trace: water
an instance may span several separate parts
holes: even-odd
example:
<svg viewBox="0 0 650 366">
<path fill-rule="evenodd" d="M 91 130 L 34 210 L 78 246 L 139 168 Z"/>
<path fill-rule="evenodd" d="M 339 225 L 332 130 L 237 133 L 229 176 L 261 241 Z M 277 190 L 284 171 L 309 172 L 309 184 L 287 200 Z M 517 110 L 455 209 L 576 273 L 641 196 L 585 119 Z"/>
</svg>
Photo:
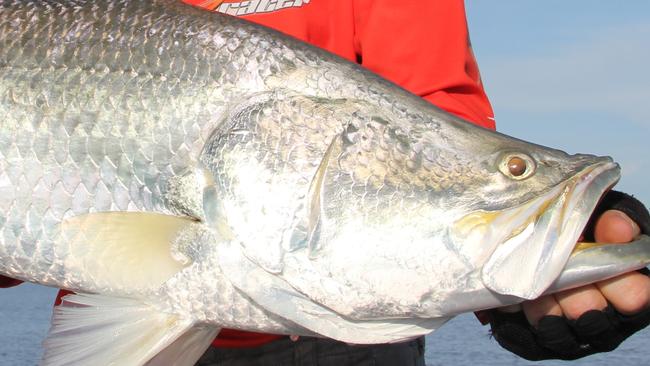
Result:
<svg viewBox="0 0 650 366">
<path fill-rule="evenodd" d="M 0 366 L 27 366 L 36 365 L 41 353 L 40 344 L 46 333 L 51 313 L 51 307 L 56 291 L 45 287 L 26 284 L 13 288 L 0 290 Z M 498 366 L 552 365 L 556 366 L 569 364 L 563 361 L 531 362 L 525 361 L 500 348 L 494 340 L 489 338 L 488 327 L 482 327 L 472 315 L 464 315 L 451 321 L 440 330 L 427 337 L 427 366 L 448 365 L 473 365 Z M 607 365 L 626 366 L 647 365 L 650 352 L 646 347 L 650 342 L 650 330 L 646 329 L 628 340 L 615 351 L 607 354 L 591 356 L 581 360 L 570 362 L 570 366 L 603 366 Z"/>
<path fill-rule="evenodd" d="M 40 344 L 46 334 L 49 324 L 52 306 L 56 293 L 55 289 L 29 284 L 25 284 L 14 288 L 0 289 L 0 365 L 9 366 L 36 365 L 40 357 Z"/>
</svg>

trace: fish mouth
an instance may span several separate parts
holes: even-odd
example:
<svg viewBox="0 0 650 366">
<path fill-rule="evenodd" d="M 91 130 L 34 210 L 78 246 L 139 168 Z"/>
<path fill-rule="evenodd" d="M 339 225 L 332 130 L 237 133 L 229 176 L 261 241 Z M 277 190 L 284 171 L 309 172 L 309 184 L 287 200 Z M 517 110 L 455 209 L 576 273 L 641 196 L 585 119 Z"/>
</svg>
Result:
<svg viewBox="0 0 650 366">
<path fill-rule="evenodd" d="M 502 212 L 493 222 L 494 225 L 504 225 L 503 236 L 491 238 L 492 243 L 498 244 L 481 270 L 481 278 L 486 287 L 500 294 L 515 296 L 526 299 L 534 299 L 543 294 L 560 275 L 576 245 L 578 239 L 600 199 L 620 178 L 620 167 L 609 158 L 602 158 L 596 162 L 586 166 L 577 174 L 540 196 L 521 205 Z"/>
<path fill-rule="evenodd" d="M 584 243 L 578 241 L 583 232 L 595 209 L 605 194 L 617 183 L 620 178 L 620 167 L 615 163 L 608 161 L 608 162 L 597 164 L 577 175 L 565 185 L 567 190 L 563 197 L 557 197 L 557 202 L 563 202 L 561 214 L 563 218 L 561 225 L 558 231 L 561 233 L 559 239 L 569 243 L 568 247 L 571 248 L 567 257 L 577 252 L 599 244 L 595 243 Z"/>
</svg>

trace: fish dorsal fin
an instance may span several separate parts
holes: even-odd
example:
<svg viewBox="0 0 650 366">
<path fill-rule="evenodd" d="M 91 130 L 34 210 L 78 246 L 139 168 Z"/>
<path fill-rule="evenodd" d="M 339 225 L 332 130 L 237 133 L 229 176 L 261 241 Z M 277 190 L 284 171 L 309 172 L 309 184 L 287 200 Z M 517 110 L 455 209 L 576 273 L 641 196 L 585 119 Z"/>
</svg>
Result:
<svg viewBox="0 0 650 366">
<path fill-rule="evenodd" d="M 176 249 L 176 240 L 182 232 L 200 224 L 190 219 L 160 214 L 137 212 L 101 212 L 76 216 L 63 221 L 60 227 L 60 236 L 57 240 L 57 246 L 64 259 L 65 271 L 78 274 L 71 280 L 79 284 L 91 284 L 92 288 L 102 288 L 119 293 L 136 293 L 157 288 L 168 279 L 189 264 L 191 260 Z"/>
</svg>

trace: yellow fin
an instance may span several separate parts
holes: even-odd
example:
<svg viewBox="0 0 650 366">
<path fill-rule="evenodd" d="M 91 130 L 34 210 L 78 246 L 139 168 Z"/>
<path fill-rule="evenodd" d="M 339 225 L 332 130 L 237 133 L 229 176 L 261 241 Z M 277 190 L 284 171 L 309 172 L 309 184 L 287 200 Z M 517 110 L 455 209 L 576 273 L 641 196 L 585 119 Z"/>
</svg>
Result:
<svg viewBox="0 0 650 366">
<path fill-rule="evenodd" d="M 101 289 L 104 291 L 122 293 L 135 293 L 155 289 L 190 263 L 188 259 L 174 249 L 175 241 L 181 232 L 199 224 L 195 221 L 187 218 L 151 213 L 134 212 L 101 212 L 77 216 L 63 221 L 60 227 L 59 251 L 64 250 L 65 270 L 78 278 L 73 278 L 72 282 Z"/>
</svg>

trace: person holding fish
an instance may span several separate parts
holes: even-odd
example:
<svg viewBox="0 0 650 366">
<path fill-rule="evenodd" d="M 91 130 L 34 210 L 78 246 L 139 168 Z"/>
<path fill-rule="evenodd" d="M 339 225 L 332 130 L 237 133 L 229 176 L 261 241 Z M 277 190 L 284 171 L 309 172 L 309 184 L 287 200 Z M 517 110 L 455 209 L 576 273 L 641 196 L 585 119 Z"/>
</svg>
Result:
<svg viewBox="0 0 650 366">
<path fill-rule="evenodd" d="M 471 50 L 462 1 L 427 2 L 417 1 L 403 1 L 396 5 L 370 1 L 326 1 L 310 0 L 262 1 L 184 0 L 189 4 L 236 16 L 270 27 L 327 50 L 367 68 L 453 114 L 488 129 L 495 129 L 493 113 L 482 86 L 477 65 Z M 650 280 L 643 271 L 629 273 L 598 283 L 541 297 L 516 306 L 478 312 L 478 317 L 485 323 L 490 323 L 495 337 L 503 347 L 527 359 L 574 359 L 616 348 L 623 340 L 650 323 Z M 222 329 L 211 347 L 199 361 L 198 365 L 274 365 L 289 364 L 350 365 L 424 365 L 424 338 L 401 343 L 359 346 L 321 338 L 284 336 Z M 585 241 L 628 243 L 641 233 L 650 234 L 650 217 L 642 204 L 630 196 L 617 192 L 610 192 L 604 198 L 585 231 Z M 511 159 L 506 169 L 515 177 L 526 172 L 526 160 Z M 20 281 L 0 276 L 0 287 L 16 286 Z M 61 291 L 57 304 L 67 292 Z"/>
</svg>

